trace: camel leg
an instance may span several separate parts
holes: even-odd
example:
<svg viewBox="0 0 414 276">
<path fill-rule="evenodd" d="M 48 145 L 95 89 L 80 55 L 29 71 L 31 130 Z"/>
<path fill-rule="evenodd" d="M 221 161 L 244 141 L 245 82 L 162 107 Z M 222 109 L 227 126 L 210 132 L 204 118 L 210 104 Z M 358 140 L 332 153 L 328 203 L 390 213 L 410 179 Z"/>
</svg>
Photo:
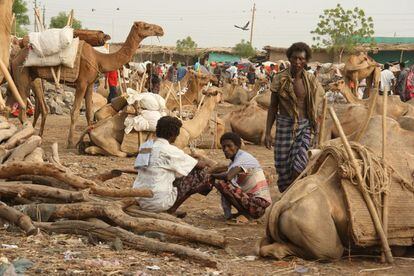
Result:
<svg viewBox="0 0 414 276">
<path fill-rule="evenodd" d="M 43 134 L 45 124 L 48 113 L 48 109 L 45 101 L 43 85 L 41 79 L 37 79 L 33 81 L 33 89 L 35 94 L 36 102 L 34 118 L 33 123 L 33 127 L 35 127 L 37 121 L 40 115 L 40 111 L 42 116 L 40 129 L 39 132 L 39 136 L 42 136 Z"/>
<path fill-rule="evenodd" d="M 27 105 L 27 100 L 30 90 L 31 79 L 30 76 L 28 68 L 24 67 L 22 67 L 18 68 L 17 66 L 13 66 L 12 68 L 13 72 L 13 76 L 17 87 L 23 102 Z M 24 109 L 22 113 L 21 107 L 20 109 L 19 115 L 19 119 L 21 123 L 25 123 L 27 120 L 27 115 Z"/>
<path fill-rule="evenodd" d="M 85 82 L 78 82 L 75 94 L 75 97 L 73 105 L 71 112 L 71 122 L 69 131 L 67 148 L 74 148 L 75 144 L 74 143 L 74 133 L 76 124 L 78 120 L 80 114 L 80 110 L 83 98 L 84 98 L 87 87 L 87 83 Z"/>
<path fill-rule="evenodd" d="M 86 116 L 87 124 L 89 127 L 92 123 L 93 115 L 94 117 L 93 110 L 93 103 L 92 99 L 93 93 L 93 83 L 89 85 L 86 90 L 85 98 Z"/>
</svg>

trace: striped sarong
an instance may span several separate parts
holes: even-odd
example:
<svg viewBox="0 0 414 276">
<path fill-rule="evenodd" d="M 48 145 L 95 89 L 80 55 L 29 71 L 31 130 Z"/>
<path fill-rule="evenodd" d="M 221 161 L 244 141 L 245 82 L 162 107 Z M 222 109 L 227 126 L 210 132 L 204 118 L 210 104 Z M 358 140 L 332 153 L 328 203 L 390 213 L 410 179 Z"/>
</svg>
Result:
<svg viewBox="0 0 414 276">
<path fill-rule="evenodd" d="M 294 119 L 287 116 L 282 116 L 278 115 L 276 125 L 276 134 L 274 152 L 275 167 L 278 174 L 278 183 L 277 183 L 280 193 L 287 189 L 289 185 L 294 181 L 293 176 L 295 171 L 298 173 L 302 172 L 306 167 L 308 160 L 307 152 L 310 146 L 311 140 L 311 127 L 308 119 L 299 119 L 297 128 L 294 131 Z"/>
</svg>

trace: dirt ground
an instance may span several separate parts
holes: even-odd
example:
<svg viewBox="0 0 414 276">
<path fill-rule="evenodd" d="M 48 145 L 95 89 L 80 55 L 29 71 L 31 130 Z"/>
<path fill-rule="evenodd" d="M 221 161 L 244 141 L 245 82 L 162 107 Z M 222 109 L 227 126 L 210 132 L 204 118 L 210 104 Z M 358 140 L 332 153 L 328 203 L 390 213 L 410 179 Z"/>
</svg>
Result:
<svg viewBox="0 0 414 276">
<path fill-rule="evenodd" d="M 218 261 L 218 267 L 214 269 L 201 266 L 189 260 L 181 259 L 169 254 L 156 255 L 126 248 L 116 252 L 111 245 L 90 240 L 86 237 L 73 235 L 42 235 L 27 237 L 18 231 L 12 231 L 0 224 L 0 258 L 5 257 L 10 261 L 20 258 L 27 258 L 35 264 L 26 272 L 27 274 L 52 275 L 223 275 L 273 275 L 277 274 L 336 275 L 372 274 L 377 275 L 412 275 L 414 270 L 414 258 L 396 258 L 395 265 L 381 264 L 376 257 L 362 256 L 345 256 L 341 260 L 330 262 L 307 261 L 297 258 L 291 258 L 281 261 L 254 257 L 254 248 L 260 237 L 264 236 L 264 219 L 240 225 L 229 224 L 223 219 L 219 196 L 215 191 L 205 197 L 199 195 L 193 196 L 179 209 L 187 212 L 186 222 L 204 229 L 214 229 L 226 236 L 229 242 L 227 249 L 219 249 L 199 244 L 190 244 L 185 241 L 174 239 L 179 243 L 188 245 L 210 254 Z M 65 149 L 70 118 L 63 116 L 50 115 L 48 118 L 42 147 L 49 153 L 52 142 L 58 141 L 61 162 L 77 173 L 90 175 L 122 167 L 131 167 L 135 158 L 101 157 L 78 155 L 77 151 Z M 248 145 L 244 148 L 258 158 L 271 182 L 272 198 L 277 198 L 275 186 L 275 172 L 273 166 L 273 153 L 263 147 Z M 132 175 L 124 175 L 105 183 L 109 186 L 121 188 L 131 187 L 134 179 Z M 220 150 L 209 150 L 208 155 L 216 159 L 225 160 Z M 85 125 L 85 121 L 82 117 L 77 131 L 78 136 Z M 15 245 L 19 248 L 4 248 L 8 245 Z"/>
</svg>

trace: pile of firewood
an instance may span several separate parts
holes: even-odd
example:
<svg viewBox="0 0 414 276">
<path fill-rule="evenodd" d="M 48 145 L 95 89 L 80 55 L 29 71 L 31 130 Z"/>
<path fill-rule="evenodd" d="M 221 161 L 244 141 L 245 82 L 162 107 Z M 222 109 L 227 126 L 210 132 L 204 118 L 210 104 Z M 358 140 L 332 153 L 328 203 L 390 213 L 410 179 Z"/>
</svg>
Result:
<svg viewBox="0 0 414 276">
<path fill-rule="evenodd" d="M 86 235 L 102 241 L 121 243 L 126 246 L 155 253 L 168 252 L 197 261 L 205 265 L 212 266 L 217 265 L 213 258 L 207 253 L 182 245 L 161 241 L 141 235 L 147 232 L 159 232 L 182 238 L 187 241 L 197 242 L 219 247 L 225 247 L 225 238 L 213 231 L 196 228 L 168 214 L 162 213 L 153 213 L 142 211 L 137 204 L 136 197 L 152 197 L 152 191 L 147 189 L 115 189 L 104 187 L 103 182 L 121 175 L 122 171 L 116 170 L 86 178 L 75 174 L 59 163 L 57 149 L 48 162 L 38 159 L 25 159 L 35 151 L 27 155 L 28 148 L 36 149 L 39 144 L 28 134 L 30 127 L 25 125 L 22 130 L 15 132 L 2 146 L 2 150 L 11 152 L 6 160 L 0 167 L 0 218 L 18 226 L 30 236 L 44 230 L 48 233 L 62 233 Z"/>
</svg>

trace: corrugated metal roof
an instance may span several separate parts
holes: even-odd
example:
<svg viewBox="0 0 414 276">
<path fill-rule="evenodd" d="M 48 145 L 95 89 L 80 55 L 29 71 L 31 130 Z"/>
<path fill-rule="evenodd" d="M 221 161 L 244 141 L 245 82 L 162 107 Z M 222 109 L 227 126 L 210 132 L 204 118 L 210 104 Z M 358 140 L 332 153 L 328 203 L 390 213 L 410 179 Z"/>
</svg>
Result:
<svg viewBox="0 0 414 276">
<path fill-rule="evenodd" d="M 374 42 L 378 44 L 414 44 L 414 37 L 373 37 Z M 370 38 L 361 38 L 360 42 L 363 43 L 369 43 L 371 42 Z"/>
</svg>

